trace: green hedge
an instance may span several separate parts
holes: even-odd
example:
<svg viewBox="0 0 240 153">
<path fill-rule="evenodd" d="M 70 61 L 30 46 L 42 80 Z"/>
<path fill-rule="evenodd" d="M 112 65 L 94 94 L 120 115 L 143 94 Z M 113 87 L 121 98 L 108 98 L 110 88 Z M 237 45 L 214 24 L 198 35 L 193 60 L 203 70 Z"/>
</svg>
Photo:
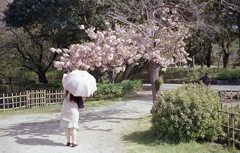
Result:
<svg viewBox="0 0 240 153">
<path fill-rule="evenodd" d="M 169 80 L 191 80 L 198 81 L 199 78 L 205 74 L 205 72 L 208 72 L 211 79 L 212 80 L 231 80 L 240 79 L 240 67 L 235 68 L 237 69 L 228 68 L 212 67 L 211 68 L 203 67 L 205 68 L 197 67 L 193 69 L 191 68 L 167 68 L 166 72 L 162 72 L 159 74 L 163 75 L 163 78 Z"/>
<path fill-rule="evenodd" d="M 125 80 L 120 83 L 110 84 L 104 84 L 98 83 L 97 86 L 97 91 L 92 95 L 94 96 L 87 99 L 92 100 L 103 100 L 108 99 L 121 97 L 127 94 L 130 94 L 135 92 L 138 91 L 142 90 L 142 81 L 140 80 L 136 80 L 132 81 L 128 80 Z"/>
<path fill-rule="evenodd" d="M 231 80 L 240 79 L 240 70 L 239 69 L 235 70 L 231 69 L 223 69 L 221 70 L 220 70 L 217 76 L 217 79 L 222 80 Z"/>
<path fill-rule="evenodd" d="M 214 91 L 209 89 L 201 83 L 202 84 L 185 84 L 179 87 L 173 91 L 164 91 L 160 96 L 153 106 L 151 110 L 152 116 L 152 126 L 151 128 L 157 139 L 174 142 L 187 142 L 192 140 L 211 141 L 218 139 L 218 135 L 222 130 L 221 117 L 218 111 L 221 104 L 220 98 Z"/>
<path fill-rule="evenodd" d="M 35 90 L 48 89 L 62 89 L 62 86 L 61 81 L 57 80 L 54 82 L 46 84 L 40 83 L 33 83 L 28 85 L 27 88 L 27 89 L 31 90 Z"/>
</svg>

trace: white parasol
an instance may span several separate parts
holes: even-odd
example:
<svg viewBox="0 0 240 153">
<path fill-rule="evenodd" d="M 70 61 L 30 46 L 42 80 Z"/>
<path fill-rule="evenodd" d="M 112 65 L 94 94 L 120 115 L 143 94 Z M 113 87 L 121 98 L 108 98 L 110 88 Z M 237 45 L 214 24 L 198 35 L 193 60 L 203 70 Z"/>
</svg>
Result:
<svg viewBox="0 0 240 153">
<path fill-rule="evenodd" d="M 97 89 L 96 83 L 96 79 L 90 74 L 86 71 L 80 70 L 75 70 L 73 71 L 63 78 L 63 87 L 75 96 L 88 97 L 92 96 L 93 94 Z"/>
</svg>

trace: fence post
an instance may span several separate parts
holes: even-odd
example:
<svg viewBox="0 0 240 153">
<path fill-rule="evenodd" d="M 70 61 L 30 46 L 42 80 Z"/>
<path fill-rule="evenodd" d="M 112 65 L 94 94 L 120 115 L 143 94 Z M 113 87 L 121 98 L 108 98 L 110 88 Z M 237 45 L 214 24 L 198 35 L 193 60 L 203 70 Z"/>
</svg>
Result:
<svg viewBox="0 0 240 153">
<path fill-rule="evenodd" d="M 26 108 L 29 108 L 28 104 L 29 105 L 28 90 L 26 90 L 26 91 Z"/>
<path fill-rule="evenodd" d="M 230 145 L 230 139 L 229 141 L 230 133 L 230 128 L 229 130 L 230 126 L 230 122 L 229 124 L 230 120 L 229 116 L 231 115 L 227 114 L 227 118 L 228 116 L 227 121 L 227 131 L 228 143 L 229 147 Z M 228 113 L 228 107 L 226 107 L 227 111 Z"/>
<path fill-rule="evenodd" d="M 232 130 L 232 144 L 234 149 L 235 145 L 235 141 L 234 143 L 235 138 L 235 134 L 234 125 L 234 114 L 231 114 L 231 118 Z"/>
<path fill-rule="evenodd" d="M 46 95 L 46 89 L 44 89 L 44 106 L 47 106 L 46 98 L 47 100 Z"/>
<path fill-rule="evenodd" d="M 14 106 L 14 102 L 13 93 L 11 93 L 11 98 L 12 96 L 11 100 L 12 98 L 12 109 L 13 111 L 15 107 Z"/>
<path fill-rule="evenodd" d="M 3 92 L 3 109 L 5 113 L 5 94 Z"/>
</svg>

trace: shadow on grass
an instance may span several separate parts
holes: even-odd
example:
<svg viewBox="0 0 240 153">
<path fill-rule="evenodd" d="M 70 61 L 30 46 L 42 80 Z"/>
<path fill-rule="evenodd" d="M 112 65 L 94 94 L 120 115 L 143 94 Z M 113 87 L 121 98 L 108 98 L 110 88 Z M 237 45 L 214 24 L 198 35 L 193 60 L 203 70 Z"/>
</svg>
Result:
<svg viewBox="0 0 240 153">
<path fill-rule="evenodd" d="M 127 135 L 123 136 L 123 139 L 124 141 L 128 141 L 140 144 L 148 145 L 152 145 L 156 143 L 154 136 L 151 130 L 149 129 L 150 130 L 135 132 L 131 133 Z"/>
<path fill-rule="evenodd" d="M 148 130 L 136 132 L 131 133 L 127 135 L 123 136 L 123 140 L 126 141 L 127 141 L 140 144 L 147 145 L 151 146 L 161 144 L 171 144 L 169 145 L 180 144 L 171 140 L 161 139 L 156 139 L 156 138 L 153 133 L 149 128 Z"/>
</svg>

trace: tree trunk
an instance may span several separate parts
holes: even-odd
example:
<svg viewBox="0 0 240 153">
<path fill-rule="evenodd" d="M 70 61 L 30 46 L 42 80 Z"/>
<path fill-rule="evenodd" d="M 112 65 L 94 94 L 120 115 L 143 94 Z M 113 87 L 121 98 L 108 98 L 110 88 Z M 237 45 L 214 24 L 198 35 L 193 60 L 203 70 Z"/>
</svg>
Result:
<svg viewBox="0 0 240 153">
<path fill-rule="evenodd" d="M 211 59 L 212 55 L 212 45 L 211 42 L 208 50 L 207 61 L 207 67 L 210 67 L 212 63 L 212 57 Z"/>
<path fill-rule="evenodd" d="M 195 56 L 193 54 L 192 59 L 192 60 L 190 64 L 190 68 L 195 68 Z"/>
<path fill-rule="evenodd" d="M 230 53 L 229 54 L 228 49 L 224 41 L 225 40 L 223 40 L 221 45 L 223 50 L 223 68 L 228 68 L 228 64 Z"/>
<path fill-rule="evenodd" d="M 38 74 L 39 82 L 40 83 L 42 83 L 47 84 L 48 82 L 46 75 L 46 73 L 44 72 L 38 72 L 40 73 L 36 73 Z"/>
<path fill-rule="evenodd" d="M 154 101 L 156 100 L 156 95 L 159 91 L 159 88 L 156 87 L 156 81 L 159 76 L 159 73 L 160 67 L 157 63 L 152 60 L 150 60 L 150 65 L 149 63 L 150 69 L 150 77 L 152 89 L 153 102 Z"/>
<path fill-rule="evenodd" d="M 203 55 L 202 57 L 201 55 L 200 62 L 201 67 L 204 67 L 204 62 L 205 56 Z"/>
<path fill-rule="evenodd" d="M 121 73 L 117 73 L 117 74 L 114 80 L 115 83 L 118 83 L 120 79 Z"/>
<path fill-rule="evenodd" d="M 223 57 L 223 68 L 228 68 L 229 55 L 231 55 L 229 53 L 225 53 Z"/>
<path fill-rule="evenodd" d="M 128 77 L 131 70 L 134 66 L 134 63 L 130 63 L 132 64 L 128 64 L 127 63 L 126 68 L 123 74 L 122 79 L 121 81 L 126 80 Z"/>
</svg>

